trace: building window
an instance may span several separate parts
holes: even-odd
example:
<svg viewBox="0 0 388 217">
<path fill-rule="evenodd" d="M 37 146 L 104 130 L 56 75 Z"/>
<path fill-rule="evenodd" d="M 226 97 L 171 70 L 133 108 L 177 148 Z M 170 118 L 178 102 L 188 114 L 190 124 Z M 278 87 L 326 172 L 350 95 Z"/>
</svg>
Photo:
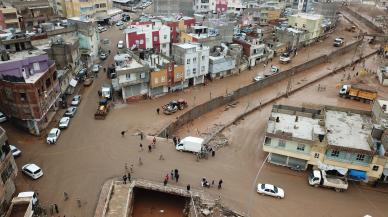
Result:
<svg viewBox="0 0 388 217">
<path fill-rule="evenodd" d="M 365 157 L 365 155 L 363 154 L 357 154 L 356 160 L 359 161 L 364 161 Z"/>
<path fill-rule="evenodd" d="M 26 93 L 20 93 L 20 100 L 22 101 L 26 101 L 27 100 L 27 96 Z"/>
<path fill-rule="evenodd" d="M 137 40 L 134 42 L 138 45 L 140 42 L 141 41 Z"/>
<path fill-rule="evenodd" d="M 271 138 L 267 137 L 265 139 L 265 144 L 268 145 L 271 143 Z"/>
<path fill-rule="evenodd" d="M 314 158 L 319 158 L 319 153 L 315 153 L 314 156 Z"/>
<path fill-rule="evenodd" d="M 190 69 L 187 69 L 187 73 L 189 76 L 190 72 Z"/>
<path fill-rule="evenodd" d="M 196 74 L 196 68 L 193 68 L 193 74 Z"/>
<path fill-rule="evenodd" d="M 35 62 L 34 64 L 33 62 L 33 67 L 34 71 L 39 71 L 40 69 L 40 67 L 39 62 Z"/>
<path fill-rule="evenodd" d="M 6 182 L 12 174 L 13 170 L 12 164 L 9 163 L 6 168 L 1 174 L 1 176 L 3 183 L 7 183 Z"/>
<path fill-rule="evenodd" d="M 190 59 L 187 59 L 187 64 L 190 64 Z"/>
<path fill-rule="evenodd" d="M 202 61 L 206 60 L 205 59 L 205 56 L 204 55 L 201 57 Z"/>
<path fill-rule="evenodd" d="M 140 74 L 140 78 L 143 79 L 145 78 L 145 73 L 144 72 Z"/>
<path fill-rule="evenodd" d="M 374 171 L 378 171 L 379 167 L 380 166 L 374 165 L 372 169 Z"/>
<path fill-rule="evenodd" d="M 125 75 L 127 80 L 130 80 L 131 77 L 130 74 L 127 74 Z"/>
<path fill-rule="evenodd" d="M 303 144 L 298 144 L 297 149 L 299 151 L 304 151 L 305 149 L 305 145 Z"/>
<path fill-rule="evenodd" d="M 163 44 L 162 47 L 165 48 L 168 46 L 165 44 Z"/>
<path fill-rule="evenodd" d="M 193 63 L 196 63 L 196 58 L 194 56 L 193 61 Z"/>
<path fill-rule="evenodd" d="M 337 150 L 332 150 L 331 155 L 329 156 L 334 157 L 338 157 L 339 155 L 339 151 Z"/>
<path fill-rule="evenodd" d="M 144 40 L 140 40 L 140 44 L 144 44 Z"/>
<path fill-rule="evenodd" d="M 279 140 L 278 145 L 280 147 L 285 147 L 285 141 L 283 140 Z"/>
<path fill-rule="evenodd" d="M 205 66 L 201 66 L 201 72 L 204 72 L 205 70 Z"/>
<path fill-rule="evenodd" d="M 158 41 L 158 37 L 156 35 L 154 38 L 155 43 L 156 42 Z"/>
<path fill-rule="evenodd" d="M 164 39 L 167 39 L 167 35 L 164 35 Z"/>
<path fill-rule="evenodd" d="M 158 77 L 155 77 L 154 82 L 156 84 L 160 83 L 159 82 L 159 81 Z"/>
</svg>

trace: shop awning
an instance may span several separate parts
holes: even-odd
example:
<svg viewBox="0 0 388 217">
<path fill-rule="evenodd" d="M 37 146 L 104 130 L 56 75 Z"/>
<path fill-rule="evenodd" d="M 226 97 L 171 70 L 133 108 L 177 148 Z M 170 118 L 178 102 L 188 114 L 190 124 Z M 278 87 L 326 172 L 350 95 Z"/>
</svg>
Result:
<svg viewBox="0 0 388 217">
<path fill-rule="evenodd" d="M 367 176 L 366 177 L 366 172 L 364 171 L 350 169 L 349 172 L 348 177 L 349 175 L 349 178 L 356 180 L 366 180 Z"/>
<path fill-rule="evenodd" d="M 71 79 L 69 83 L 70 86 L 75 87 L 76 87 L 76 86 L 78 82 L 77 80 L 73 79 Z"/>
<path fill-rule="evenodd" d="M 334 170 L 338 171 L 341 175 L 345 175 L 347 173 L 348 169 L 347 168 L 337 167 L 339 166 L 334 166 L 326 164 L 319 162 L 318 163 L 318 168 L 322 170 L 328 171 L 330 170 Z"/>
</svg>

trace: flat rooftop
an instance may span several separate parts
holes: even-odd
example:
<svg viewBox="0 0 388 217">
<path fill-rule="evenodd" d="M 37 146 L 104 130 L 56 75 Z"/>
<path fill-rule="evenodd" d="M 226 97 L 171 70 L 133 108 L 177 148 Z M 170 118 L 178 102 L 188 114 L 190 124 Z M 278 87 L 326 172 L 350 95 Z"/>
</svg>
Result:
<svg viewBox="0 0 388 217">
<path fill-rule="evenodd" d="M 9 53 L 10 59 L 9 61 L 19 60 L 24 59 L 35 56 L 43 55 L 47 53 L 43 51 L 38 49 L 34 49 L 36 50 L 26 50 L 13 53 Z M 6 62 L 8 61 L 4 61 L 2 62 Z"/>
<path fill-rule="evenodd" d="M 343 112 L 339 111 L 327 110 L 325 114 L 326 116 L 325 123 L 327 130 L 327 140 L 329 145 L 332 145 L 342 147 L 371 151 L 371 149 L 367 140 L 368 136 L 371 134 L 371 130 L 372 122 L 369 116 L 352 113 Z"/>
<path fill-rule="evenodd" d="M 140 68 L 144 66 L 138 62 L 128 54 L 117 54 L 119 55 L 115 55 L 114 60 L 116 64 L 115 65 L 116 70 L 118 71 L 123 70 L 127 70 L 129 69 Z"/>
<path fill-rule="evenodd" d="M 196 48 L 198 46 L 195 44 L 188 43 L 185 43 L 176 45 L 177 46 L 184 49 Z"/>
<path fill-rule="evenodd" d="M 290 15 L 293 17 L 300 17 L 304 19 L 314 20 L 318 20 L 323 18 L 323 16 L 319 14 L 313 14 L 301 13 L 297 13 L 299 14 Z"/>
<path fill-rule="evenodd" d="M 296 115 L 285 114 L 283 113 L 272 112 L 272 117 L 276 118 L 279 117 L 279 122 L 274 121 L 276 120 L 271 120 L 268 122 L 267 133 L 272 133 L 274 134 L 280 132 L 291 133 L 292 137 L 302 139 L 309 140 L 313 140 L 313 134 L 324 134 L 324 130 L 319 124 L 319 119 L 315 119 L 307 117 L 298 116 L 298 120 L 296 123 Z"/>
</svg>

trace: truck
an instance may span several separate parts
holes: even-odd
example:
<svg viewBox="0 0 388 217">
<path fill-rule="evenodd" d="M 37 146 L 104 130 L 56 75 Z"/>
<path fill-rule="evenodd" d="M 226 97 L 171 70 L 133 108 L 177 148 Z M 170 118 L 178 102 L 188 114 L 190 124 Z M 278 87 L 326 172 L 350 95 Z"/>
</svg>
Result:
<svg viewBox="0 0 388 217">
<path fill-rule="evenodd" d="M 308 181 L 311 186 L 317 187 L 321 186 L 322 187 L 333 188 L 335 191 L 340 192 L 346 191 L 348 187 L 348 183 L 346 178 L 342 178 L 337 176 L 331 176 L 326 173 L 326 171 L 322 170 L 313 170 L 309 175 L 308 177 Z"/>
<path fill-rule="evenodd" d="M 341 47 L 344 43 L 345 42 L 344 38 L 340 37 L 336 38 L 335 39 L 333 45 L 335 47 Z"/>
<path fill-rule="evenodd" d="M 339 94 L 342 97 L 349 98 L 354 100 L 358 100 L 362 101 L 366 103 L 370 103 L 374 101 L 377 97 L 377 91 L 374 89 L 368 86 L 360 84 L 348 85 L 350 84 L 346 84 L 341 87 Z"/>
<path fill-rule="evenodd" d="M 99 104 L 95 113 L 94 116 L 96 120 L 104 120 L 109 112 L 111 105 L 111 103 L 109 99 L 105 98 L 99 101 Z"/>
<path fill-rule="evenodd" d="M 196 137 L 189 136 L 182 139 L 176 146 L 176 150 L 180 151 L 184 151 L 196 153 L 200 153 L 202 151 L 203 147 L 204 139 Z"/>
<path fill-rule="evenodd" d="M 19 217 L 17 216 L 26 217 L 31 217 L 35 214 L 38 214 L 39 210 L 38 209 L 39 205 L 38 203 L 39 201 L 35 192 L 29 191 L 27 192 L 20 192 L 17 196 L 12 199 L 11 204 L 5 216 L 6 217 Z"/>
</svg>

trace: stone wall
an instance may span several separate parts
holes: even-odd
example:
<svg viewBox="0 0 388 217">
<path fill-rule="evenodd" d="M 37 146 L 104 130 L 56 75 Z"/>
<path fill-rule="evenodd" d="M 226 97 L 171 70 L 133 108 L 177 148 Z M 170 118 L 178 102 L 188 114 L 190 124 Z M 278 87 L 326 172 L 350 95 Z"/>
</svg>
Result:
<svg viewBox="0 0 388 217">
<path fill-rule="evenodd" d="M 368 19 L 356 12 L 348 7 L 342 7 L 342 9 L 365 24 L 365 25 L 379 33 L 384 33 L 384 32 L 381 27 L 378 26 Z"/>
</svg>

